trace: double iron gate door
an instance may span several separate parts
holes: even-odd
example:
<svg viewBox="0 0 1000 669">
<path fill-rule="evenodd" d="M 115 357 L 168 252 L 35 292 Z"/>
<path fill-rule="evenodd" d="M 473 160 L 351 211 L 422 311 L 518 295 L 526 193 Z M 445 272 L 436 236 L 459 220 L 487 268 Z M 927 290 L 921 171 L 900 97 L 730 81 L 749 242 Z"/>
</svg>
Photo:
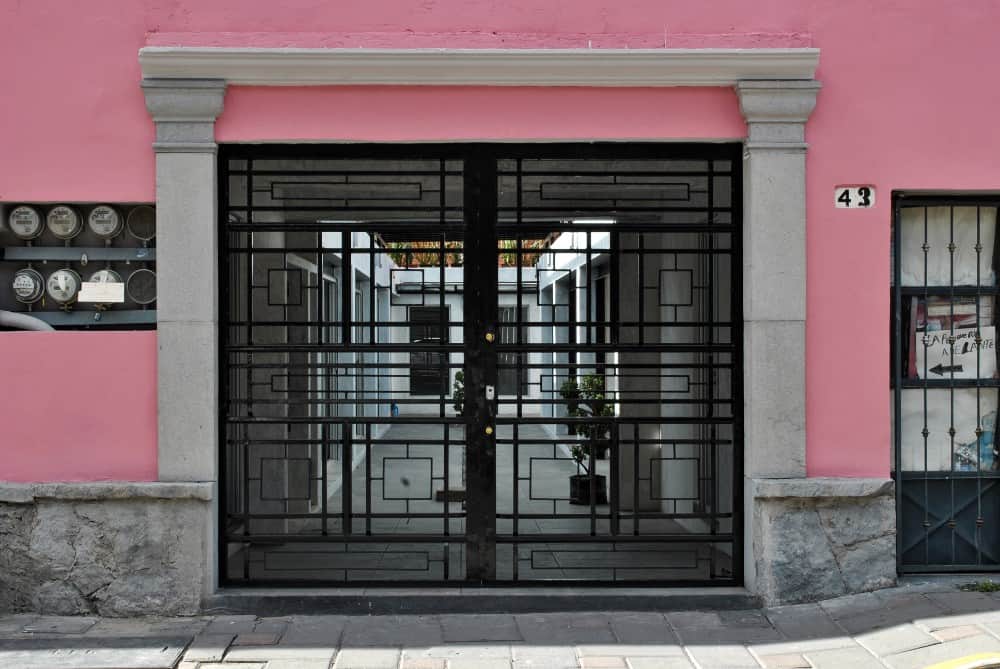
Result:
<svg viewBox="0 0 1000 669">
<path fill-rule="evenodd" d="M 221 452 L 224 490 L 219 559 L 227 583 L 484 583 L 537 582 L 730 584 L 740 581 L 741 420 L 740 157 L 738 145 L 478 145 L 221 146 Z"/>
</svg>

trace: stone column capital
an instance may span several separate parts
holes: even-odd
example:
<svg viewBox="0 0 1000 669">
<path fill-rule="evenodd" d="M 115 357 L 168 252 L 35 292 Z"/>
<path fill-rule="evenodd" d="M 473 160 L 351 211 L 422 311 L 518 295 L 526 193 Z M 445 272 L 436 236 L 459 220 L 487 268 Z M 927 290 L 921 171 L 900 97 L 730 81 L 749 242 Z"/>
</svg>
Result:
<svg viewBox="0 0 1000 669">
<path fill-rule="evenodd" d="M 741 111 L 748 125 L 747 149 L 767 149 L 804 150 L 807 146 L 804 140 L 805 125 L 815 106 L 820 83 L 814 80 L 778 80 L 774 81 L 752 80 L 738 82 L 736 86 Z"/>
<path fill-rule="evenodd" d="M 154 149 L 157 153 L 170 152 L 194 153 L 215 152 L 214 125 L 217 118 L 222 111 L 226 85 L 226 81 L 214 79 L 144 79 L 141 84 L 145 97 L 147 108 L 156 125 L 156 138 Z"/>
</svg>

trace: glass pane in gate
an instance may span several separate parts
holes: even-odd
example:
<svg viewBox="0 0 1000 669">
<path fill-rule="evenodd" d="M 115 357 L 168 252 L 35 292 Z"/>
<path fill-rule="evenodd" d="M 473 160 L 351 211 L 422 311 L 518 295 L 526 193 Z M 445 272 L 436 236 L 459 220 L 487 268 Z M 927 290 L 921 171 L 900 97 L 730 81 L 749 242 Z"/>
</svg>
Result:
<svg viewBox="0 0 1000 669">
<path fill-rule="evenodd" d="M 498 283 L 497 514 L 497 579 L 501 581 L 714 582 L 736 579 L 738 559 L 737 497 L 740 411 L 739 302 L 732 279 L 740 267 L 734 191 L 738 182 L 736 160 L 582 159 L 523 159 L 500 160 L 498 174 L 497 279 Z"/>
<path fill-rule="evenodd" d="M 227 160 L 222 300 L 225 494 L 223 520 L 224 578 L 229 582 L 437 582 L 465 579 L 465 427 L 458 395 L 462 365 L 463 174 L 461 161 L 437 159 L 311 159 L 277 156 Z"/>
</svg>

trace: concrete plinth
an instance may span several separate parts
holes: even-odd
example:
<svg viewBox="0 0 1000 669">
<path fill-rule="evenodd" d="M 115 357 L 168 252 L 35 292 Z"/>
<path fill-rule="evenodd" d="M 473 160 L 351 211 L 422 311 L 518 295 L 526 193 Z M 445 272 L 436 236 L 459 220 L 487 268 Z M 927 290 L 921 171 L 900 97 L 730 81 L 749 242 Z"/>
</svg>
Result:
<svg viewBox="0 0 1000 669">
<path fill-rule="evenodd" d="M 200 609 L 210 567 L 204 559 L 211 520 L 214 483 L 88 483 L 4 484 L 0 484 L 0 612 L 31 611 L 46 614 L 71 615 L 95 613 L 110 616 L 194 614 Z"/>
<path fill-rule="evenodd" d="M 834 478 L 804 478 L 800 479 L 752 479 L 753 520 L 752 547 L 756 573 L 756 593 L 767 604 L 806 602 L 893 586 L 896 582 L 896 522 L 893 481 L 879 479 Z"/>
</svg>

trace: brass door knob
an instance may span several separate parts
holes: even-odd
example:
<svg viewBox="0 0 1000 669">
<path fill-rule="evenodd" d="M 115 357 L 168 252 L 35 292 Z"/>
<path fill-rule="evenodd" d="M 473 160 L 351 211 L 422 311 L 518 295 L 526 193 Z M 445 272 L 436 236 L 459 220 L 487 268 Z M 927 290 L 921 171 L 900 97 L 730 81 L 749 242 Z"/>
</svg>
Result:
<svg viewBox="0 0 1000 669">
<path fill-rule="evenodd" d="M 492 332 L 487 332 L 485 335 L 485 340 L 489 343 L 493 343 L 495 339 L 495 334 Z"/>
<path fill-rule="evenodd" d="M 485 429 L 485 434 L 489 436 L 493 434 L 494 430 L 492 426 L 486 426 Z"/>
</svg>

